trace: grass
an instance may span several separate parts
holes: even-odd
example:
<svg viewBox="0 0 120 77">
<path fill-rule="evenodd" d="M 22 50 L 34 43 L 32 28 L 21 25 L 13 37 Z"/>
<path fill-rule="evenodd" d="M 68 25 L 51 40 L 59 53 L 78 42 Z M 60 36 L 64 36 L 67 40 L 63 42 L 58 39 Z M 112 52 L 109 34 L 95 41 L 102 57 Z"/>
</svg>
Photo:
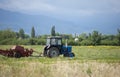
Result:
<svg viewBox="0 0 120 77">
<path fill-rule="evenodd" d="M 30 48 L 34 49 L 35 53 L 34 51 L 33 56 L 37 56 L 35 57 L 23 58 L 21 59 L 26 60 L 37 60 L 43 62 L 49 62 L 54 61 L 52 62 L 59 60 L 64 60 L 62 61 L 67 60 L 76 60 L 83 61 L 92 60 L 109 62 L 120 62 L 120 46 L 73 46 L 72 50 L 75 54 L 76 55 L 75 58 L 65 58 L 61 55 L 60 57 L 51 59 L 43 57 L 36 57 L 39 56 L 39 54 L 43 52 L 44 46 L 36 45 L 29 45 L 27 46 L 23 46 L 26 48 L 30 49 Z M 14 45 L 0 45 L 0 49 L 9 49 Z"/>
<path fill-rule="evenodd" d="M 52 58 L 40 57 L 36 57 L 39 55 L 38 53 L 41 53 L 43 50 L 44 46 L 34 45 L 31 45 L 27 46 L 23 46 L 26 48 L 33 48 L 37 53 L 33 52 L 33 56 L 36 56 L 34 57 L 25 57 L 18 59 L 14 58 L 10 58 L 6 57 L 0 55 L 0 77 L 58 77 L 56 76 L 63 77 L 120 77 L 120 56 L 120 46 L 73 46 L 73 49 L 72 49 L 76 56 L 74 57 L 76 58 L 65 58 L 61 55 L 60 57 L 54 58 L 50 59 Z M 0 49 L 8 49 L 12 47 L 14 45 L 0 45 Z"/>
<path fill-rule="evenodd" d="M 34 61 L 39 61 L 43 63 L 50 63 L 56 61 L 64 61 L 68 60 L 71 61 L 76 60 L 74 61 L 78 60 L 80 62 L 91 60 L 91 61 L 96 60 L 94 61 L 105 62 L 120 62 L 120 46 L 73 46 L 72 50 L 75 54 L 75 57 L 73 58 L 65 58 L 61 55 L 60 57 L 54 58 L 53 59 L 49 58 L 41 57 L 36 57 L 40 55 L 39 54 L 43 52 L 44 46 L 36 45 L 29 45 L 27 46 L 23 46 L 26 48 L 30 49 L 30 48 L 34 49 L 35 53 L 34 51 L 33 56 L 36 56 L 34 57 L 20 58 L 19 60 Z M 0 49 L 9 49 L 14 45 L 0 45 Z M 1 61 L 5 59 L 7 57 L 1 58 L 0 56 Z M 7 60 L 9 60 L 8 58 Z"/>
<path fill-rule="evenodd" d="M 80 60 L 82 59 L 95 60 L 120 60 L 120 47 L 118 46 L 75 46 L 74 48 L 73 46 L 73 51 L 74 51 L 77 57 L 75 58 Z"/>
</svg>

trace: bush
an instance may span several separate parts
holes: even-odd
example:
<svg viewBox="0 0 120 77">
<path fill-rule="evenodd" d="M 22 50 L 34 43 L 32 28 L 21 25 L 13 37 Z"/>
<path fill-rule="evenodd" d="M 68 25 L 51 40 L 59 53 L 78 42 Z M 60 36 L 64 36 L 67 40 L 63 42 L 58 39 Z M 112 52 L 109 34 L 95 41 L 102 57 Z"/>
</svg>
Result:
<svg viewBox="0 0 120 77">
<path fill-rule="evenodd" d="M 87 45 L 92 45 L 92 41 L 85 39 L 87 40 L 82 40 L 80 43 L 80 45 L 89 46 Z"/>
<path fill-rule="evenodd" d="M 35 38 L 31 38 L 31 40 L 30 38 L 28 44 L 32 45 L 36 45 L 37 40 Z"/>
<path fill-rule="evenodd" d="M 101 40 L 101 45 L 112 45 L 113 46 L 118 45 L 118 40 Z"/>
<path fill-rule="evenodd" d="M 38 39 L 37 41 L 37 45 L 45 45 L 46 44 L 46 40 L 44 39 Z"/>
</svg>

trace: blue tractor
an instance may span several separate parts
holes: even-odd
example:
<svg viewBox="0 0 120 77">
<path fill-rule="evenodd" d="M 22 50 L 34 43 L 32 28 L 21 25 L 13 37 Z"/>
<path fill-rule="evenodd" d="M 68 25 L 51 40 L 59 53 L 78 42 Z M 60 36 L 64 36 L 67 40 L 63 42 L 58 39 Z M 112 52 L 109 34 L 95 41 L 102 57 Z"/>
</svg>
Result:
<svg viewBox="0 0 120 77">
<path fill-rule="evenodd" d="M 52 37 L 48 37 L 47 40 L 46 45 L 44 49 L 43 55 L 46 57 L 50 57 L 51 58 L 60 56 L 58 55 L 63 55 L 65 57 L 74 57 L 75 55 L 72 51 L 72 46 L 66 46 L 68 45 L 64 46 L 62 43 L 62 37 L 58 36 L 50 36 Z"/>
</svg>

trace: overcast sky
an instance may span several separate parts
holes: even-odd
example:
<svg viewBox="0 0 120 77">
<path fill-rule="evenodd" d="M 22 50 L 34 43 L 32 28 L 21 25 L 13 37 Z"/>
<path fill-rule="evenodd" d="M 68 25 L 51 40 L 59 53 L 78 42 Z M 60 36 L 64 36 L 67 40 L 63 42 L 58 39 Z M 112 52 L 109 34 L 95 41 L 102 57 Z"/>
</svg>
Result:
<svg viewBox="0 0 120 77">
<path fill-rule="evenodd" d="M 11 11 L 15 11 L 23 13 L 32 14 L 41 14 L 50 16 L 53 15 L 56 17 L 61 18 L 61 15 L 69 18 L 70 17 L 74 17 L 87 16 L 91 16 L 97 14 L 108 13 L 112 13 L 117 14 L 115 13 L 120 13 L 120 0 L 0 0 L 1 1 L 0 4 L 0 8 Z"/>
<path fill-rule="evenodd" d="M 68 21 L 75 24 L 76 25 L 80 25 L 81 22 L 85 22 L 81 25 L 83 25 L 87 27 L 86 23 L 92 24 L 91 23 L 101 23 L 107 25 L 107 26 L 110 25 L 115 27 L 115 29 L 120 28 L 120 0 L 0 0 L 0 9 L 5 10 L 12 12 L 15 12 L 30 15 L 41 15 L 50 17 L 55 18 L 61 20 Z M 101 24 L 96 24 L 97 27 L 97 25 L 101 25 Z M 92 27 L 96 26 L 93 24 L 94 26 L 90 26 Z M 113 22 L 112 20 L 113 18 Z M 91 25 L 87 25 L 89 26 Z M 93 22 L 94 21 L 96 22 Z M 99 22 L 100 21 L 102 22 Z M 112 24 L 114 25 L 111 25 Z"/>
</svg>

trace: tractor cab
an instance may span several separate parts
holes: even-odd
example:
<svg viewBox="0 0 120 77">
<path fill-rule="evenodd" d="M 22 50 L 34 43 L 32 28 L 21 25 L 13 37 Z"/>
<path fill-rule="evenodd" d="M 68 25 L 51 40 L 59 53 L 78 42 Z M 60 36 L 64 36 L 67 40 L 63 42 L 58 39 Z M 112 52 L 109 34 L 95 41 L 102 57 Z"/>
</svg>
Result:
<svg viewBox="0 0 120 77">
<path fill-rule="evenodd" d="M 51 36 L 53 37 L 48 37 L 47 39 L 46 46 L 45 46 L 43 55 L 49 57 L 56 57 L 63 54 L 65 58 L 66 57 L 74 57 L 74 53 L 72 53 L 72 47 L 70 46 L 64 46 L 62 43 L 62 37 L 58 36 Z"/>
<path fill-rule="evenodd" d="M 60 37 L 48 37 L 47 40 L 46 45 L 62 45 L 62 38 Z"/>
</svg>

